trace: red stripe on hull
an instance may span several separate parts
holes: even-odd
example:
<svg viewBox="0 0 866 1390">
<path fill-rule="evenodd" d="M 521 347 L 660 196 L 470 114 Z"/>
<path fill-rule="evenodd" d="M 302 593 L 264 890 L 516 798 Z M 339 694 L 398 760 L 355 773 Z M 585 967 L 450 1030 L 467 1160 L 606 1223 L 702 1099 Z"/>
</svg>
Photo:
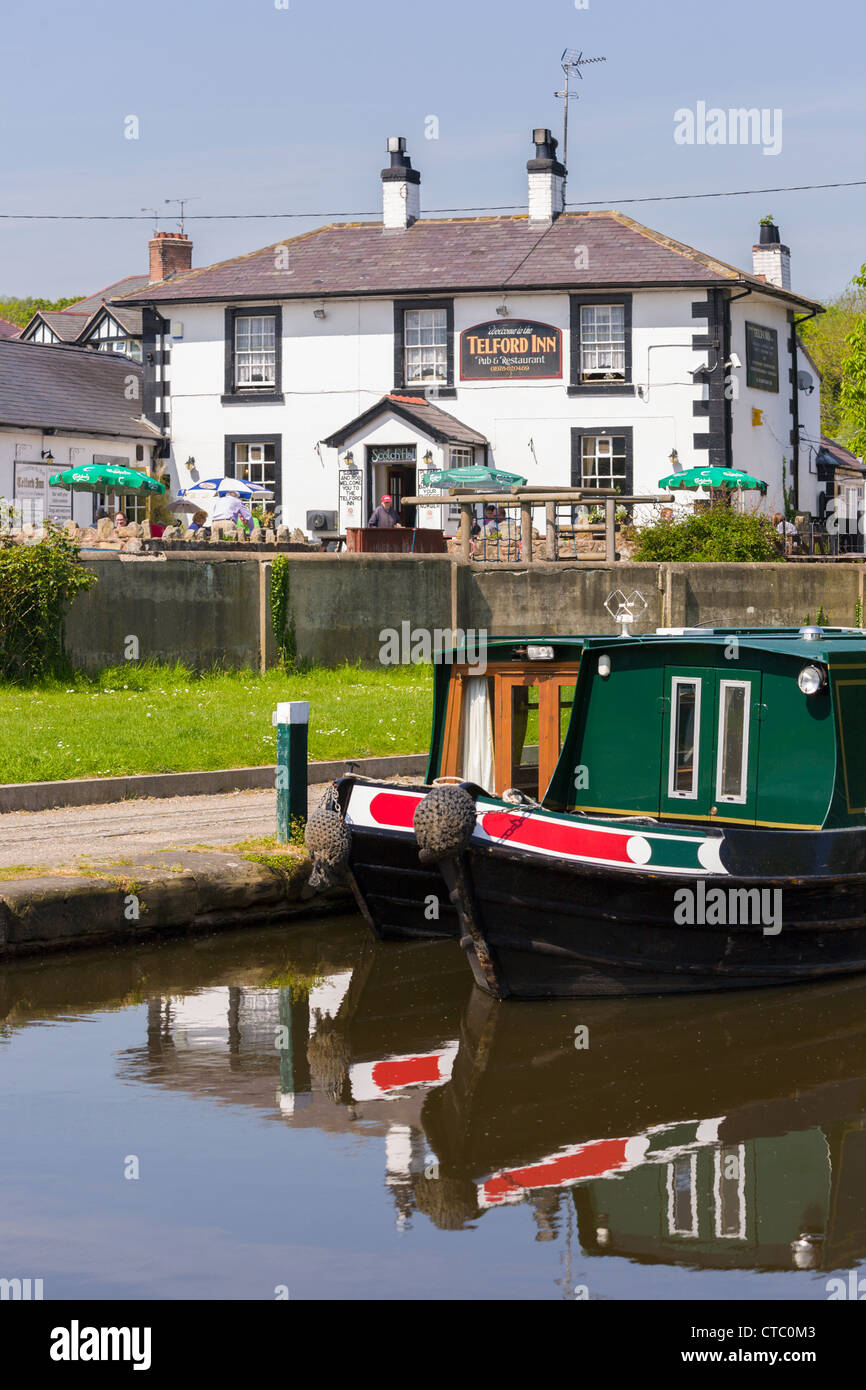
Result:
<svg viewBox="0 0 866 1390">
<path fill-rule="evenodd" d="M 519 1169 L 510 1170 L 483 1183 L 484 1197 L 492 1203 L 514 1196 L 516 1189 L 529 1189 L 560 1185 L 599 1176 L 622 1167 L 626 1164 L 626 1139 L 597 1142 L 583 1147 L 579 1152 L 560 1156 L 551 1160 Z"/>
<path fill-rule="evenodd" d="M 541 849 L 554 854 L 567 854 L 632 865 L 634 862 L 626 850 L 631 834 L 613 834 L 579 826 L 570 826 L 552 821 L 518 816 L 508 812 L 496 811 L 483 815 L 481 822 L 483 828 L 491 838 L 515 844 Z"/>
</svg>

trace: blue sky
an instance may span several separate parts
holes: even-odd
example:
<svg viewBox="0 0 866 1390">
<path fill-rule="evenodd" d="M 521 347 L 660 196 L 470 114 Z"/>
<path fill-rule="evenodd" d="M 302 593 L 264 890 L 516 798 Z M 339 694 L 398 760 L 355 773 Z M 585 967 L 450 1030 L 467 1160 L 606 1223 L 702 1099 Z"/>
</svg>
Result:
<svg viewBox="0 0 866 1390">
<path fill-rule="evenodd" d="M 748 269 L 759 216 L 773 212 L 792 251 L 793 287 L 815 298 L 835 295 L 866 260 L 866 188 L 631 205 L 621 200 L 632 197 L 866 178 L 866 124 L 862 74 L 866 18 L 855 0 L 764 6 L 740 0 L 709 10 L 690 1 L 591 0 L 579 10 L 573 0 L 436 0 L 421 6 L 393 0 L 290 0 L 283 10 L 272 0 L 158 0 L 136 6 L 109 0 L 59 0 L 40 6 L 13 0 L 4 14 L 4 81 L 0 95 L 0 142 L 3 170 L 0 210 L 5 213 L 139 213 L 143 207 L 164 209 L 166 229 L 176 225 L 163 199 L 189 195 L 188 213 L 289 212 L 376 214 L 386 136 L 403 133 L 422 176 L 423 209 L 525 203 L 531 128 L 540 123 L 561 134 L 559 54 L 568 46 L 608 60 L 588 69 L 570 112 L 569 201 L 601 199 L 649 225 Z M 147 267 L 148 222 L 0 222 L 0 294 L 81 295 Z M 754 145 L 679 145 L 674 140 L 674 113 L 702 101 L 709 107 L 759 107 L 783 111 L 782 151 L 773 157 Z M 314 220 L 189 223 L 196 266 L 231 257 L 317 225 Z M 124 139 L 124 119 L 138 117 L 139 139 Z M 438 117 L 439 139 L 425 139 L 425 117 Z"/>
</svg>

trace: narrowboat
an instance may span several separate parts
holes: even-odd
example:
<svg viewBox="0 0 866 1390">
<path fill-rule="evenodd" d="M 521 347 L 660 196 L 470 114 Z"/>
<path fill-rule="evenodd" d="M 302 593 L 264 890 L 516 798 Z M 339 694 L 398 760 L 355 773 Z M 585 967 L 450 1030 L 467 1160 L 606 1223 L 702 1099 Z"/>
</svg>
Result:
<svg viewBox="0 0 866 1390">
<path fill-rule="evenodd" d="M 461 1023 L 458 1054 L 447 1082 L 427 1094 L 420 1119 L 436 1164 L 428 1167 L 427 1187 L 439 1185 L 439 1197 L 426 1193 L 431 1217 L 463 1226 L 518 1202 L 531 1206 L 541 1239 L 568 1238 L 568 1206 L 575 1211 L 582 1254 L 693 1268 L 840 1271 L 866 1255 L 866 1199 L 861 1181 L 866 1147 L 866 978 L 852 978 L 799 989 L 636 999 L 612 998 L 503 1008 L 475 989 Z M 692 1065 L 698 1040 L 702 1063 Z"/>
<path fill-rule="evenodd" d="M 463 645 L 440 654 L 435 666 L 432 738 L 426 779 L 416 784 L 396 784 L 349 776 L 335 784 L 330 805 L 311 816 L 307 837 L 319 882 L 345 875 L 369 926 L 378 937 L 458 935 L 478 985 L 499 999 L 683 992 L 776 985 L 854 973 L 866 969 L 866 630 L 834 628 L 667 628 L 646 635 L 493 637 L 471 662 Z"/>
</svg>

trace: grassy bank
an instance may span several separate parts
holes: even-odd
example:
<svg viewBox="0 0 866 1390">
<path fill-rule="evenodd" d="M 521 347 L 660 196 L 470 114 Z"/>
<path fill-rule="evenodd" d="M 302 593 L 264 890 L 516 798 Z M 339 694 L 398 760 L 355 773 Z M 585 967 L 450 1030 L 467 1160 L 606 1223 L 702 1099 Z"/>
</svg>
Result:
<svg viewBox="0 0 866 1390">
<path fill-rule="evenodd" d="M 311 703 L 310 759 L 317 760 L 423 752 L 428 748 L 433 674 L 424 667 L 314 669 L 291 675 L 275 669 L 264 674 L 245 671 L 197 675 L 182 666 L 124 665 L 88 677 L 83 674 L 32 688 L 0 684 L 0 779 L 2 783 L 213 769 L 271 764 L 275 759 L 275 734 L 270 718 L 279 700 L 306 699 Z"/>
</svg>

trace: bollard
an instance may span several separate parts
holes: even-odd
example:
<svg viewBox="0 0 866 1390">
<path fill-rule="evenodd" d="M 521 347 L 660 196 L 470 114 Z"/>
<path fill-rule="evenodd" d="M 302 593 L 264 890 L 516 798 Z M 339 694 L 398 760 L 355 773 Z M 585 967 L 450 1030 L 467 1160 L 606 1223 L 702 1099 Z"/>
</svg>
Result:
<svg viewBox="0 0 866 1390">
<path fill-rule="evenodd" d="M 290 840 L 293 820 L 306 824 L 307 813 L 309 701 L 279 702 L 272 721 L 277 730 L 276 775 L 277 807 L 277 839 L 286 844 Z"/>
</svg>

